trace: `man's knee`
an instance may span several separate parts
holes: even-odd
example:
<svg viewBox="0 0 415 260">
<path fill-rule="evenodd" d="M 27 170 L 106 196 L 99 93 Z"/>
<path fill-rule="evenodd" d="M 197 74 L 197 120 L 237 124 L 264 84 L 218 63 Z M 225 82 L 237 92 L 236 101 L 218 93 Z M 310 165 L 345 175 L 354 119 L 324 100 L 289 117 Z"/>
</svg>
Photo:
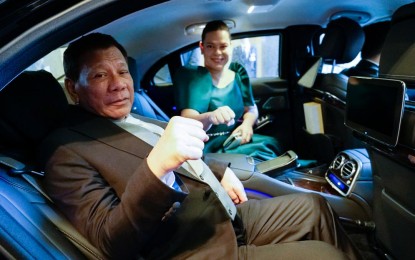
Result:
<svg viewBox="0 0 415 260">
<path fill-rule="evenodd" d="M 327 206 L 327 202 L 325 198 L 322 196 L 316 193 L 301 193 L 297 194 L 299 199 L 302 200 L 304 204 L 305 204 L 309 207 L 318 208 L 325 207 Z"/>
<path fill-rule="evenodd" d="M 276 244 L 271 244 L 262 246 L 246 245 L 248 246 L 239 247 L 239 259 L 306 259 L 311 260 L 334 259 L 338 260 L 343 259 L 348 259 L 346 255 L 338 249 L 331 245 L 327 243 L 320 241 L 316 241 L 311 240 L 307 241 L 301 241 L 284 243 Z"/>
</svg>

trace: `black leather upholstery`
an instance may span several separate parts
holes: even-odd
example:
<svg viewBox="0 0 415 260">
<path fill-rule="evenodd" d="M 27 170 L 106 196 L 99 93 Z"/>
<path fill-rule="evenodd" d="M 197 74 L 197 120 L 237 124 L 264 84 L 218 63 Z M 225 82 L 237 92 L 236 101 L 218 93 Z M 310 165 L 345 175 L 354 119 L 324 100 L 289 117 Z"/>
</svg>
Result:
<svg viewBox="0 0 415 260">
<path fill-rule="evenodd" d="M 391 23 L 391 27 L 383 47 L 381 54 L 379 73 L 379 77 L 400 77 L 398 78 L 414 81 L 415 79 L 415 35 L 414 31 L 415 19 L 415 4 L 409 4 L 411 5 L 406 5 L 398 9 L 394 14 Z"/>
<path fill-rule="evenodd" d="M 385 253 L 396 259 L 410 259 L 414 257 L 413 241 L 415 240 L 415 188 L 415 165 L 408 161 L 408 154 L 415 155 L 415 131 L 415 112 L 411 109 L 405 109 L 404 116 L 401 127 L 399 144 L 396 150 L 384 150 L 375 144 L 369 150 L 373 171 L 375 192 L 374 197 L 374 210 L 373 214 L 376 225 L 376 239 Z M 400 79 L 412 86 L 415 81 L 415 36 L 414 32 L 415 24 L 415 3 L 400 7 L 393 15 L 390 29 L 381 53 L 379 77 Z"/>
<path fill-rule="evenodd" d="M 19 155 L 33 156 L 34 148 L 48 133 L 52 129 L 58 125 L 60 120 L 68 107 L 68 103 L 62 88 L 55 78 L 49 72 L 43 71 L 26 71 L 21 74 L 0 92 L 0 147 L 6 147 L 18 151 Z"/>
<path fill-rule="evenodd" d="M 322 57 L 324 63 L 331 62 L 335 64 L 339 64 L 351 62 L 359 53 L 363 45 L 365 37 L 363 29 L 356 21 L 348 18 L 340 18 L 329 22 L 325 31 L 325 35 L 321 44 L 317 46 L 315 51 L 316 55 Z M 346 98 L 348 77 L 346 77 L 342 74 L 336 73 L 330 73 L 326 74 L 319 74 L 313 88 L 329 93 L 344 101 Z"/>
<path fill-rule="evenodd" d="M 134 100 L 131 112 L 147 117 L 163 121 L 168 121 L 169 117 L 154 103 L 144 90 L 140 88 L 136 63 L 134 59 L 128 56 L 128 62 L 129 70 L 134 82 L 134 87 L 135 91 L 134 96 Z"/>
<path fill-rule="evenodd" d="M 325 35 L 321 44 L 315 48 L 315 52 L 316 56 L 321 56 L 326 61 L 330 61 L 334 60 L 339 64 L 351 62 L 357 55 L 360 51 L 363 45 L 365 37 L 363 30 L 359 24 L 353 20 L 348 18 L 340 18 L 335 20 L 330 21 L 325 30 Z"/>
<path fill-rule="evenodd" d="M 135 92 L 134 96 L 134 100 L 131 112 L 140 115 L 150 118 L 168 122 L 169 118 L 151 99 L 145 92 L 144 90 L 140 89 Z"/>
<path fill-rule="evenodd" d="M 347 90 L 348 76 L 338 73 L 318 73 L 313 86 L 308 92 L 312 100 L 321 104 L 322 109 L 325 138 L 318 138 L 315 135 L 307 138 L 313 143 L 319 142 L 321 146 L 330 147 L 324 150 L 324 156 L 319 159 L 327 163 L 331 162 L 335 155 L 342 150 L 354 148 L 360 148 L 364 147 L 360 141 L 353 137 L 351 130 L 344 125 L 345 109 Z M 364 42 L 364 32 L 362 27 L 354 20 L 347 18 L 340 18 L 329 23 L 324 31 L 325 35 L 322 42 L 315 51 L 316 55 L 321 57 L 323 62 L 342 63 L 346 63 L 351 61 L 359 54 Z"/>
<path fill-rule="evenodd" d="M 381 54 L 379 69 L 379 77 L 390 78 L 395 78 L 403 80 L 409 85 L 415 85 L 415 37 L 414 31 L 415 17 L 415 5 L 411 4 L 399 8 L 394 14 L 391 22 L 391 26 L 383 47 Z M 407 95 L 410 100 L 415 100 L 415 89 L 412 88 L 407 90 Z"/>
<path fill-rule="evenodd" d="M 11 174 L 10 165 L 0 163 L 0 255 L 6 251 L 8 258 L 23 259 L 102 259 L 100 252 L 94 247 L 80 234 L 73 227 L 54 206 L 39 190 L 43 190 L 38 180 L 25 174 Z M 45 71 L 35 71 L 31 72 L 24 72 L 20 75 L 0 92 L 0 159 L 11 157 L 23 161 L 26 165 L 34 163 L 36 155 L 36 147 L 49 132 L 58 126 L 68 107 L 68 102 L 61 86 L 51 74 Z"/>
<path fill-rule="evenodd" d="M 318 74 L 315 81 L 315 88 L 326 93 L 333 95 L 342 101 L 346 101 L 348 77 L 349 79 L 349 77 L 343 74 L 330 73 L 328 74 Z"/>
</svg>

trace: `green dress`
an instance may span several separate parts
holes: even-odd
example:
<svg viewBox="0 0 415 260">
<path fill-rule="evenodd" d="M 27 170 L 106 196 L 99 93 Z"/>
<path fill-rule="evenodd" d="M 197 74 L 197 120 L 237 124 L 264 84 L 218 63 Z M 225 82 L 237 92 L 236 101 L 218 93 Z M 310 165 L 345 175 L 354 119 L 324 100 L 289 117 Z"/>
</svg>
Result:
<svg viewBox="0 0 415 260">
<path fill-rule="evenodd" d="M 235 72 L 235 80 L 227 86 L 223 88 L 217 88 L 213 85 L 211 76 L 209 72 L 205 67 L 197 66 L 187 66 L 180 69 L 175 75 L 173 82 L 175 89 L 175 101 L 178 111 L 188 108 L 193 109 L 201 113 L 212 111 L 222 106 L 227 105 L 234 111 L 237 119 L 242 119 L 244 112 L 244 106 L 254 106 L 254 102 L 252 90 L 247 73 L 243 66 L 237 63 L 231 63 L 229 68 Z M 239 146 L 233 149 L 224 150 L 223 143 L 230 135 L 234 129 L 238 126 L 238 122 L 230 127 L 224 124 L 218 125 L 214 125 L 206 132 L 210 137 L 209 141 L 205 144 L 204 153 L 234 153 L 250 155 L 258 160 L 268 160 L 276 157 L 280 153 L 280 149 L 277 140 L 273 137 L 256 134 L 253 135 L 251 142 Z"/>
</svg>

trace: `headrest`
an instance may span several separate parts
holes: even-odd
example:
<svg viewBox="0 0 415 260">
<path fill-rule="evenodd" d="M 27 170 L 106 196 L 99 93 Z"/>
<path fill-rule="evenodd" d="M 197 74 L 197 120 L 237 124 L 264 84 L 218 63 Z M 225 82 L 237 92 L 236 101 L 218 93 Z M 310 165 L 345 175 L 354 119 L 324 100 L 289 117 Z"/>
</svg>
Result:
<svg viewBox="0 0 415 260">
<path fill-rule="evenodd" d="M 137 67 L 136 60 L 134 58 L 130 57 L 128 57 L 127 61 L 128 63 L 129 71 L 134 83 L 134 88 L 136 92 L 139 88 L 140 90 L 139 83 L 137 72 Z"/>
<path fill-rule="evenodd" d="M 67 99 L 61 86 L 55 78 L 49 72 L 43 71 L 27 71 L 22 73 L 0 92 L 0 147 L 11 147 L 19 149 L 33 149 L 52 129 L 58 125 L 68 106 Z"/>
<path fill-rule="evenodd" d="M 393 15 L 390 28 L 381 52 L 379 71 L 379 75 L 383 77 L 397 77 L 401 79 L 415 79 L 415 35 L 414 31 L 415 25 L 415 3 L 410 3 L 412 4 L 405 5 L 399 8 Z"/>
<path fill-rule="evenodd" d="M 364 58 L 369 59 L 374 57 L 381 53 L 382 48 L 388 32 L 390 27 L 390 21 L 381 21 L 383 22 L 378 22 L 368 25 L 363 28 L 365 35 L 365 41 L 361 51 L 361 55 L 362 59 Z"/>
<path fill-rule="evenodd" d="M 325 35 L 320 46 L 319 45 L 315 51 L 315 54 L 322 57 L 325 61 L 335 60 L 339 64 L 351 62 L 359 53 L 361 51 L 364 41 L 365 37 L 364 32 L 361 26 L 355 21 L 351 19 L 347 18 L 340 18 L 335 20 L 330 21 L 325 30 Z"/>
</svg>

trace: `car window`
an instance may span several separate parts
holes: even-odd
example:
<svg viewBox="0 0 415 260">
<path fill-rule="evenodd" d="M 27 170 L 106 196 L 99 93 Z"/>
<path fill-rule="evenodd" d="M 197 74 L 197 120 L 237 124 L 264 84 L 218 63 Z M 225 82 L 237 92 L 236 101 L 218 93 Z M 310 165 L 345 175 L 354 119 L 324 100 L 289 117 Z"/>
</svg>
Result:
<svg viewBox="0 0 415 260">
<path fill-rule="evenodd" d="M 54 50 L 42 58 L 37 61 L 26 69 L 26 71 L 30 71 L 45 70 L 51 73 L 57 80 L 63 88 L 65 94 L 69 103 L 73 105 L 73 102 L 64 86 L 65 75 L 63 65 L 63 54 L 67 47 L 65 46 Z"/>
<path fill-rule="evenodd" d="M 237 62 L 243 65 L 251 78 L 274 77 L 279 77 L 280 35 L 272 35 L 270 36 L 266 36 L 250 37 L 232 40 L 233 52 L 232 57 L 232 61 Z M 199 47 L 195 47 L 194 49 L 182 53 L 180 57 L 183 66 L 188 65 L 203 66 L 204 60 Z M 168 85 L 172 83 L 170 72 L 167 65 L 165 65 L 155 74 L 154 81 L 153 79 L 155 85 L 160 87 Z"/>
<path fill-rule="evenodd" d="M 63 79 L 64 75 L 63 62 L 63 54 L 66 49 L 66 47 L 62 47 L 55 50 L 54 50 L 27 68 L 26 70 L 45 70 L 51 73 L 55 78 L 59 80 Z"/>
</svg>

